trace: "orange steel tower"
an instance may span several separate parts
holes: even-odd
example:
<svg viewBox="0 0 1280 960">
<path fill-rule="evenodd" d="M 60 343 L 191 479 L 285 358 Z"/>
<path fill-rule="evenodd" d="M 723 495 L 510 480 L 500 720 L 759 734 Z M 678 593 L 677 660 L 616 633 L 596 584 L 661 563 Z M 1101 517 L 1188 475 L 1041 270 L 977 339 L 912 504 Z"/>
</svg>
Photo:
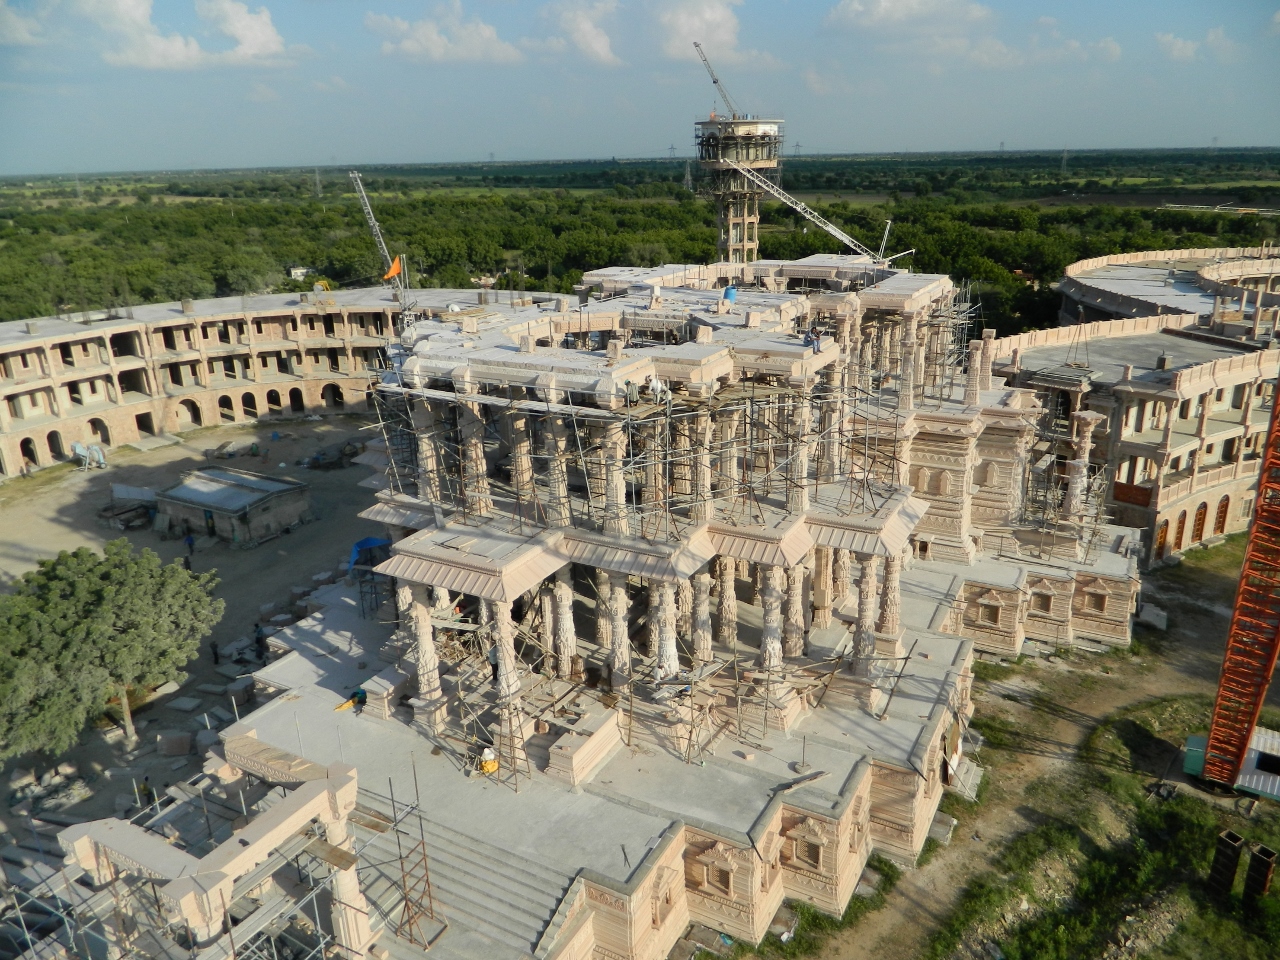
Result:
<svg viewBox="0 0 1280 960">
<path fill-rule="evenodd" d="M 1241 770 L 1280 651 L 1280 415 L 1280 403 L 1275 396 L 1266 442 L 1254 517 L 1233 612 L 1206 751 L 1203 777 L 1232 787 Z"/>
</svg>

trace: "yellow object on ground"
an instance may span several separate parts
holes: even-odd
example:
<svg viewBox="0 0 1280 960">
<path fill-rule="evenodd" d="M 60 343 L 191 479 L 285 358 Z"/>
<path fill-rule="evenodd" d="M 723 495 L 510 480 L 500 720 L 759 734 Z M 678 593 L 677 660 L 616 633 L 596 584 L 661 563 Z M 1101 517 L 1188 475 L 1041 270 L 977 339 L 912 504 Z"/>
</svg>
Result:
<svg viewBox="0 0 1280 960">
<path fill-rule="evenodd" d="M 347 699 L 333 709 L 335 712 L 342 711 L 349 709 L 354 705 L 354 699 Z"/>
<path fill-rule="evenodd" d="M 491 774 L 497 772 L 499 765 L 498 760 L 494 759 L 492 760 L 482 760 L 480 763 L 480 771 L 484 774 Z"/>
</svg>

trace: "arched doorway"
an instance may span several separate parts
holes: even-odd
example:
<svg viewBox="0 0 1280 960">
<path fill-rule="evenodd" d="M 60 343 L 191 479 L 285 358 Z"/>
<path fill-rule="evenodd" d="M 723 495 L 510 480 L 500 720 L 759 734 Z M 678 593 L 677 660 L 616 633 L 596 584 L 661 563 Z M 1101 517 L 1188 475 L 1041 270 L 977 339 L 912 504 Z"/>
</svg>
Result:
<svg viewBox="0 0 1280 960">
<path fill-rule="evenodd" d="M 1186 521 L 1187 517 L 1186 511 L 1182 511 L 1178 518 L 1174 542 L 1174 550 L 1181 550 L 1183 546 Z"/>
<path fill-rule="evenodd" d="M 94 418 L 89 421 L 89 426 L 93 435 L 101 445 L 109 446 L 111 442 L 109 429 L 103 420 L 98 418 Z"/>
<path fill-rule="evenodd" d="M 48 432 L 47 438 L 47 442 L 51 456 L 58 461 L 66 459 L 65 451 L 60 433 L 57 430 Z"/>
<path fill-rule="evenodd" d="M 269 390 L 266 396 L 267 406 L 269 415 L 278 415 L 281 411 L 281 399 L 278 390 Z"/>
<path fill-rule="evenodd" d="M 334 384 L 327 384 L 323 389 L 321 395 L 322 400 L 326 408 L 333 409 L 342 409 L 344 406 L 344 400 L 341 388 Z"/>
<path fill-rule="evenodd" d="M 221 419 L 226 422 L 235 422 L 235 414 L 233 402 L 230 396 L 223 395 L 219 398 L 218 403 L 219 411 Z"/>
<path fill-rule="evenodd" d="M 1220 535 L 1224 533 L 1228 517 L 1230 502 L 1229 496 L 1223 496 L 1219 502 L 1215 518 L 1214 529 L 1214 535 Z"/>
<path fill-rule="evenodd" d="M 1204 536 L 1205 526 L 1207 515 L 1207 504 L 1202 502 L 1198 507 L 1195 514 L 1191 539 L 1192 543 L 1200 542 Z"/>
<path fill-rule="evenodd" d="M 178 404 L 177 413 L 180 428 L 184 426 L 202 426 L 201 410 L 194 400 L 184 399 Z"/>
<path fill-rule="evenodd" d="M 1153 552 L 1153 559 L 1157 561 L 1164 558 L 1166 549 L 1169 530 L 1169 523 L 1166 519 L 1158 526 L 1155 545 Z"/>
<path fill-rule="evenodd" d="M 305 412 L 305 406 L 302 391 L 296 387 L 289 390 L 289 399 L 291 412 L 296 413 L 301 413 Z"/>
<path fill-rule="evenodd" d="M 38 466 L 39 462 L 36 451 L 36 447 L 32 438 L 24 438 L 20 444 L 20 452 L 25 464 L 32 466 Z"/>
<path fill-rule="evenodd" d="M 245 392 L 242 397 L 242 407 L 245 418 L 256 418 L 258 414 L 255 396 L 250 392 Z"/>
</svg>

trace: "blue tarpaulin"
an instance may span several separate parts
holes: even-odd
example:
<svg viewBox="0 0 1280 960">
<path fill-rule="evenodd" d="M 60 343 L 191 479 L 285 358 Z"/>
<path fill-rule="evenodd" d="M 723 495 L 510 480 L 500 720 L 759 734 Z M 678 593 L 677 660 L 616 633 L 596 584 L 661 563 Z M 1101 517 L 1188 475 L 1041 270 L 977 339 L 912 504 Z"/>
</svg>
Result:
<svg viewBox="0 0 1280 960">
<path fill-rule="evenodd" d="M 350 568 L 354 569 L 361 561 L 370 566 L 371 555 L 377 548 L 390 546 L 391 541 L 387 539 L 369 537 L 356 542 L 352 548 L 349 561 Z M 386 559 L 389 555 L 389 551 L 377 551 L 383 555 L 378 560 Z"/>
</svg>

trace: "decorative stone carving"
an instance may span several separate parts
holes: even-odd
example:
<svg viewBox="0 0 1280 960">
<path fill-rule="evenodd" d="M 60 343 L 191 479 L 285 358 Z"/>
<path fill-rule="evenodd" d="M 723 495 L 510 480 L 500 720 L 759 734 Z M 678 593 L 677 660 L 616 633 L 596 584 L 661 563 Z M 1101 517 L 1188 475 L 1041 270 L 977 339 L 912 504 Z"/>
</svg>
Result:
<svg viewBox="0 0 1280 960">
<path fill-rule="evenodd" d="M 783 654 L 781 632 L 781 610 L 783 571 L 781 567 L 767 564 L 764 568 L 764 581 L 761 592 L 761 598 L 763 610 L 763 622 L 761 638 L 760 663 L 762 669 L 769 670 L 781 669 Z"/>
</svg>

